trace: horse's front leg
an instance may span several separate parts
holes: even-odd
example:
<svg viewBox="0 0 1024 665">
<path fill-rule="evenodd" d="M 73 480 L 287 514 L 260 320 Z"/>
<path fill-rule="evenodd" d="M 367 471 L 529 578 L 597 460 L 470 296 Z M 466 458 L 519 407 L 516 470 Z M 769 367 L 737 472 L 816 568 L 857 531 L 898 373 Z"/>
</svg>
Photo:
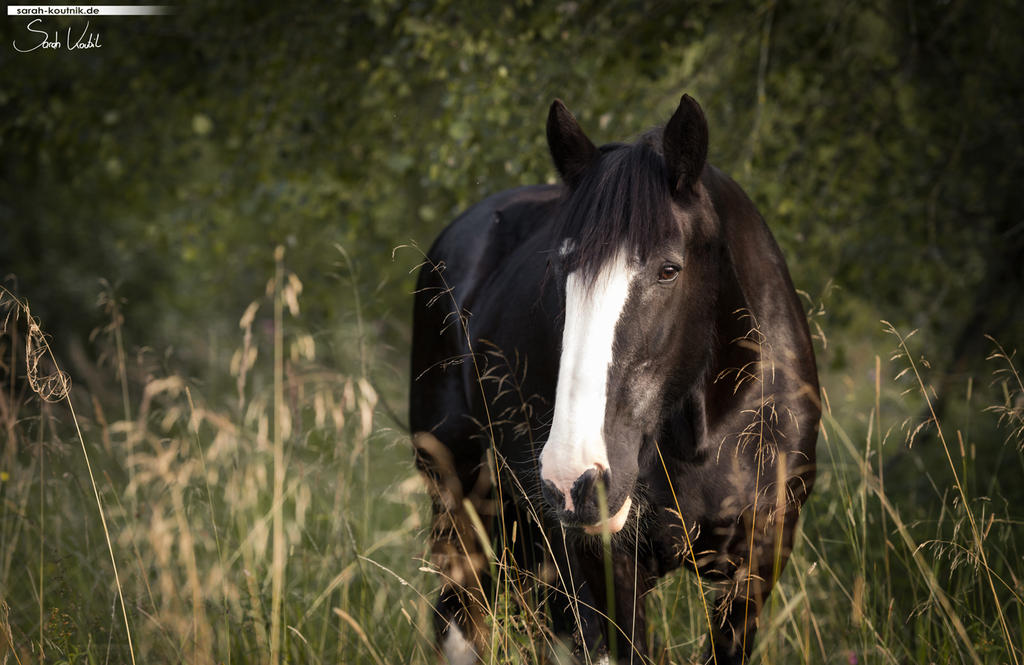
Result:
<svg viewBox="0 0 1024 665">
<path fill-rule="evenodd" d="M 624 533 L 612 547 L 605 547 L 602 543 L 593 541 L 580 543 L 576 545 L 578 568 L 590 590 L 590 597 L 594 599 L 601 640 L 599 652 L 607 655 L 607 660 L 598 659 L 593 662 L 610 662 L 635 664 L 646 663 L 648 654 L 646 641 L 647 629 L 644 596 L 652 587 L 653 577 L 635 555 L 635 548 L 628 544 Z M 607 586 L 610 577 L 611 589 Z"/>
<path fill-rule="evenodd" d="M 746 535 L 738 552 L 732 553 L 734 561 L 738 562 L 731 575 L 728 585 L 718 598 L 715 607 L 711 637 L 702 662 L 717 665 L 741 665 L 748 662 L 754 646 L 761 611 L 788 559 L 791 550 L 798 517 L 798 507 L 792 507 L 771 513 L 767 508 L 760 514 L 746 514 Z"/>
<path fill-rule="evenodd" d="M 468 466 L 456 464 L 450 449 L 431 433 L 417 432 L 413 436 L 417 465 L 426 478 L 432 499 L 433 520 L 430 535 L 431 561 L 440 573 L 442 584 L 434 615 L 434 624 L 440 662 L 452 665 L 472 665 L 484 659 L 488 648 L 485 622 L 488 591 L 491 583 L 485 554 L 465 505 L 467 499 L 480 515 L 488 497 L 491 485 L 486 467 L 481 465 Z M 486 530 L 490 521 L 486 516 L 480 520 Z"/>
</svg>

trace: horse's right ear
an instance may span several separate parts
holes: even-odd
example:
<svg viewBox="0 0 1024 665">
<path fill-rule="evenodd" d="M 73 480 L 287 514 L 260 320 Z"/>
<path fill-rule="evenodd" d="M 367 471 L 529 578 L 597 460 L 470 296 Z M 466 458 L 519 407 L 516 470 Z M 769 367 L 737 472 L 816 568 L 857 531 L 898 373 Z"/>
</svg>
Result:
<svg viewBox="0 0 1024 665">
<path fill-rule="evenodd" d="M 572 187 L 577 185 L 582 174 L 598 154 L 598 150 L 585 134 L 574 117 L 561 100 L 556 99 L 551 105 L 548 117 L 546 130 L 549 147 L 555 166 L 565 183 Z"/>
</svg>

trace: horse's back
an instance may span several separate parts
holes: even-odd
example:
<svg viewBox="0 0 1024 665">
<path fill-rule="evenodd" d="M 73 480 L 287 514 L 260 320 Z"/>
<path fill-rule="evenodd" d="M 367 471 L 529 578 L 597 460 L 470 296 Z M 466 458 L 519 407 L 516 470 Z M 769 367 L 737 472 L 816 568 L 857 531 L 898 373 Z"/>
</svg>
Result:
<svg viewBox="0 0 1024 665">
<path fill-rule="evenodd" d="M 442 264 L 445 281 L 459 305 L 468 302 L 481 283 L 501 269 L 502 264 L 527 240 L 541 231 L 550 217 L 561 188 L 556 186 L 526 186 L 497 193 L 470 207 L 447 226 L 437 238 L 427 255 L 428 263 L 421 272 L 420 282 L 429 281 L 431 269 Z"/>
<path fill-rule="evenodd" d="M 515 269 L 511 265 L 523 261 L 523 254 L 539 241 L 553 213 L 562 190 L 560 186 L 526 186 L 497 193 L 470 207 L 447 226 L 434 242 L 420 271 L 414 305 L 410 402 L 410 425 L 414 431 L 433 430 L 444 420 L 458 419 L 472 412 L 473 395 L 469 393 L 468 368 L 470 346 L 468 317 L 473 317 L 475 326 L 489 317 L 488 312 L 501 295 L 493 284 L 507 278 Z"/>
</svg>

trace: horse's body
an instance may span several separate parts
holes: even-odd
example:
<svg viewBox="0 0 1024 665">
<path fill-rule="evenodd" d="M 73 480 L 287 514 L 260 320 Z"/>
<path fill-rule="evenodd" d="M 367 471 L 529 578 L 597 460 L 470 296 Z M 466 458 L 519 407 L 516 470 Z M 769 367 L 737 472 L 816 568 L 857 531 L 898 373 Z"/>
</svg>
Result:
<svg viewBox="0 0 1024 665">
<path fill-rule="evenodd" d="M 719 663 L 743 661 L 752 647 L 758 612 L 788 556 L 799 509 L 811 489 L 819 414 L 817 375 L 806 321 L 777 246 L 753 204 L 733 181 L 706 163 L 707 128 L 698 105 L 686 96 L 665 129 L 648 133 L 635 144 L 594 147 L 559 101 L 553 106 L 548 124 L 549 145 L 565 185 L 520 188 L 489 197 L 457 218 L 436 241 L 421 272 L 415 304 L 410 417 L 418 465 L 428 477 L 434 498 L 432 556 L 444 580 L 435 620 L 441 651 L 452 663 L 474 663 L 489 647 L 484 617 L 494 595 L 473 512 L 489 532 L 502 564 L 532 573 L 516 578 L 545 599 L 555 634 L 575 635 L 577 652 L 614 651 L 619 660 L 640 662 L 646 653 L 643 597 L 660 575 L 682 566 L 725 584 L 713 609 L 709 651 Z M 602 534 L 610 531 L 612 595 L 608 593 Z"/>
</svg>

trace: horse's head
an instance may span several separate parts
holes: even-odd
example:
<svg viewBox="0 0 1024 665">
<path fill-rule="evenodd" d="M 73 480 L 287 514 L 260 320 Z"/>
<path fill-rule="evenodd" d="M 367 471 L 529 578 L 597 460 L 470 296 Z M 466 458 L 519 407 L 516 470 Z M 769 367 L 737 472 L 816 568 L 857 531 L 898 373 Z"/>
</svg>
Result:
<svg viewBox="0 0 1024 665">
<path fill-rule="evenodd" d="M 553 420 L 540 460 L 543 495 L 563 523 L 582 526 L 587 533 L 601 532 L 601 500 L 603 494 L 610 532 L 620 531 L 628 519 L 640 466 L 658 459 L 654 447 L 662 423 L 679 407 L 705 374 L 713 342 L 721 246 L 718 218 L 701 180 L 707 153 L 707 123 L 697 102 L 685 95 L 663 131 L 649 133 L 633 144 L 595 147 L 559 100 L 552 105 L 546 130 L 553 159 L 568 189 L 554 228 L 557 257 L 553 259 L 564 278 L 565 318 Z"/>
</svg>

